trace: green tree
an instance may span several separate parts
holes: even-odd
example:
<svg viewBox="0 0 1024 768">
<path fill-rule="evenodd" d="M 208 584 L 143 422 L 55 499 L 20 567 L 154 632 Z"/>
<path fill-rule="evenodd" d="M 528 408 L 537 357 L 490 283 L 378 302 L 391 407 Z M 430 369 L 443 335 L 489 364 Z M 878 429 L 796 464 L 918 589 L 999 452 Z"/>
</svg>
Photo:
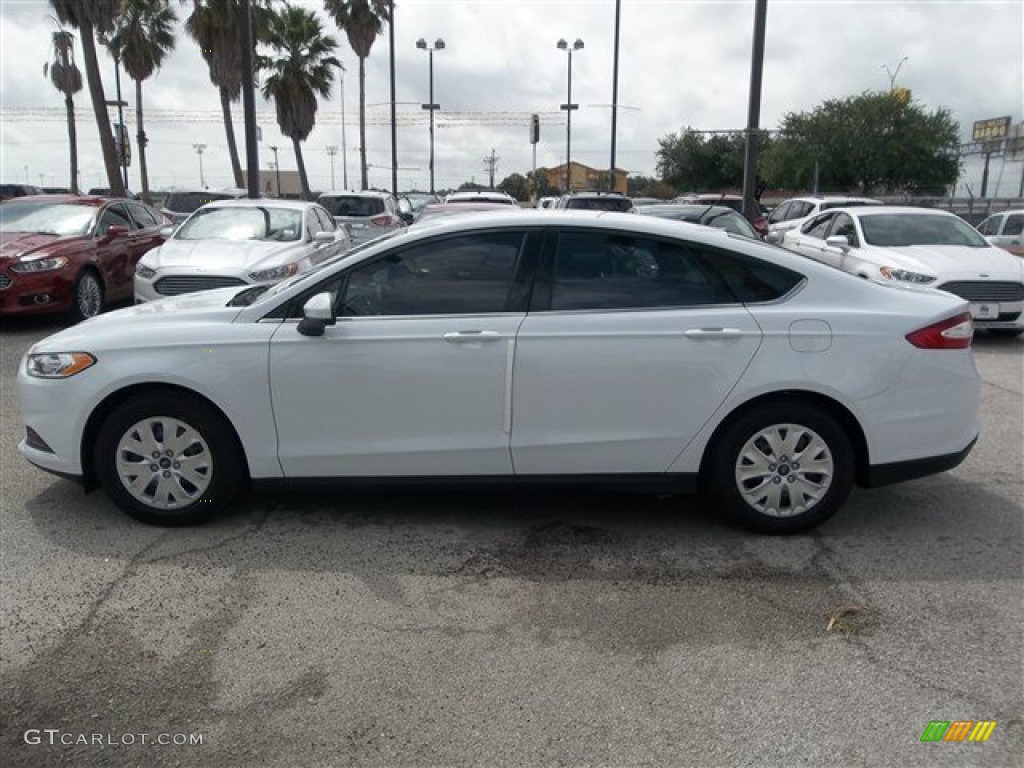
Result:
<svg viewBox="0 0 1024 768">
<path fill-rule="evenodd" d="M 278 124 L 283 134 L 292 138 L 304 199 L 312 199 L 301 150 L 301 142 L 307 138 L 314 127 L 317 108 L 317 95 L 326 98 L 330 95 L 335 69 L 341 63 L 332 55 L 338 44 L 332 36 L 324 34 L 322 26 L 314 13 L 286 3 L 281 12 L 273 12 L 269 19 L 267 43 L 275 52 L 270 56 L 258 56 L 258 67 L 271 71 L 262 88 L 263 97 L 274 100 Z"/>
<path fill-rule="evenodd" d="M 544 168 L 538 168 L 529 175 L 532 192 L 536 198 L 559 195 L 560 191 L 557 185 L 553 185 L 549 182 L 548 175 L 548 170 Z"/>
<path fill-rule="evenodd" d="M 246 187 L 242 172 L 231 113 L 231 104 L 240 98 L 242 85 L 240 8 L 238 0 L 193 0 L 193 10 L 185 23 L 185 30 L 199 45 L 202 56 L 208 67 L 210 80 L 219 90 L 229 156 L 236 187 Z M 274 0 L 252 0 L 251 11 L 252 46 L 264 37 L 270 11 Z"/>
<path fill-rule="evenodd" d="M 167 0 L 123 0 L 123 10 L 115 25 L 115 29 L 107 44 L 116 57 L 124 64 L 125 71 L 136 83 L 136 115 L 139 164 L 142 197 L 147 203 L 151 203 L 146 158 L 146 139 L 144 125 L 142 90 L 142 81 L 152 76 L 175 45 L 173 30 L 177 17 Z"/>
<path fill-rule="evenodd" d="M 502 191 L 521 202 L 529 200 L 530 196 L 530 183 L 527 177 L 517 173 L 513 173 L 500 182 L 497 186 L 498 190 Z"/>
<path fill-rule="evenodd" d="M 787 114 L 782 120 L 779 138 L 763 153 L 762 174 L 770 185 L 797 189 L 811 187 L 817 163 L 820 188 L 828 190 L 856 191 L 862 194 L 904 193 L 941 194 L 946 186 L 955 182 L 959 171 L 959 126 L 945 107 L 929 112 L 920 105 L 889 92 L 866 92 L 860 95 L 826 101 L 811 112 Z"/>
<path fill-rule="evenodd" d="M 654 197 L 665 200 L 669 200 L 677 196 L 675 188 L 658 179 L 644 176 L 632 176 L 627 179 L 627 194 L 633 197 Z"/>
<path fill-rule="evenodd" d="M 125 195 L 124 187 L 110 123 L 108 118 L 106 100 L 101 79 L 96 49 L 96 35 L 108 33 L 112 30 L 114 20 L 120 8 L 120 0 L 49 0 L 61 23 L 70 25 L 80 31 L 87 81 L 111 195 L 121 197 Z"/>
<path fill-rule="evenodd" d="M 391 22 L 388 0 L 324 0 L 325 9 L 340 29 L 344 30 L 351 47 L 359 60 L 359 129 L 360 143 L 361 189 L 368 189 L 368 169 L 366 156 L 365 60 L 369 55 L 374 41 L 382 31 L 385 22 Z"/>
<path fill-rule="evenodd" d="M 54 87 L 64 95 L 65 101 L 69 143 L 70 167 L 70 182 L 69 189 L 73 192 L 78 193 L 78 173 L 77 136 L 75 122 L 74 94 L 82 90 L 83 85 L 81 72 L 74 60 L 74 36 L 64 29 L 53 33 L 52 39 L 54 60 L 44 66 L 44 75 L 48 75 Z"/>
<path fill-rule="evenodd" d="M 657 172 L 663 182 L 683 192 L 691 191 L 710 192 L 742 188 L 745 141 L 744 132 L 708 135 L 686 128 L 679 134 L 672 134 L 659 140 L 659 148 L 657 152 Z"/>
</svg>

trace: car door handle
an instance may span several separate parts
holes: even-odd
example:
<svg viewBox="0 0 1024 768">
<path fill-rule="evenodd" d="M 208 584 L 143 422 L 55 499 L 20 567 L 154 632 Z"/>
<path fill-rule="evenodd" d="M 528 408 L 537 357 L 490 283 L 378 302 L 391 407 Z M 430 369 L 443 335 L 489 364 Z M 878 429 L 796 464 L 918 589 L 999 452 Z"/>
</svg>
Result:
<svg viewBox="0 0 1024 768">
<path fill-rule="evenodd" d="M 695 329 L 690 329 L 685 332 L 685 337 L 695 340 L 709 340 L 738 338 L 743 335 L 743 330 L 736 328 L 699 328 Z"/>
<path fill-rule="evenodd" d="M 455 343 L 490 341 L 495 341 L 501 338 L 502 334 L 496 331 L 471 330 L 445 333 L 442 337 L 445 341 Z"/>
</svg>

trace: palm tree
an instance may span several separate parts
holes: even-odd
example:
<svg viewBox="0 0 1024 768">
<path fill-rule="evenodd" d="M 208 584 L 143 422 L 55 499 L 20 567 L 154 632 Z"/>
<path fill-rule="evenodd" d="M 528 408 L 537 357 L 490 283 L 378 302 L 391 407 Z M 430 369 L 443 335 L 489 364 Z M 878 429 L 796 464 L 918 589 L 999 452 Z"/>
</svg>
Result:
<svg viewBox="0 0 1024 768">
<path fill-rule="evenodd" d="M 274 51 L 274 55 L 257 57 L 258 68 L 271 71 L 261 90 L 265 98 L 274 100 L 278 124 L 283 134 L 292 139 L 304 198 L 308 200 L 311 196 L 300 143 L 308 137 L 314 127 L 318 96 L 329 98 L 334 77 L 334 68 L 340 66 L 340 62 L 332 54 L 338 44 L 332 36 L 323 34 L 322 25 L 314 13 L 286 3 L 281 12 L 271 14 L 266 42 Z"/>
<path fill-rule="evenodd" d="M 116 58 L 122 60 L 126 72 L 136 83 L 136 114 L 141 190 L 144 201 L 150 203 L 145 147 L 147 142 L 144 130 L 142 87 L 142 81 L 149 78 L 161 65 L 165 57 L 175 46 L 173 28 L 178 18 L 168 4 L 168 0 L 123 0 L 124 4 L 114 32 L 107 44 Z"/>
<path fill-rule="evenodd" d="M 185 23 L 186 32 L 198 43 L 202 55 L 208 66 L 210 80 L 219 90 L 229 154 L 236 187 L 245 187 L 231 115 L 230 103 L 239 100 L 242 83 L 240 30 L 241 26 L 239 0 L 193 0 L 193 10 Z M 251 0 L 251 29 L 253 38 L 252 45 L 264 38 L 269 13 L 274 0 Z"/>
<path fill-rule="evenodd" d="M 361 172 L 362 189 L 368 189 L 368 176 L 366 155 L 365 124 L 365 61 L 376 37 L 381 33 L 385 22 L 390 22 L 389 4 L 388 0 L 324 0 L 325 9 L 339 27 L 345 31 L 351 47 L 359 59 L 359 85 L 360 101 L 359 105 Z"/>
<path fill-rule="evenodd" d="M 105 96 L 100 75 L 94 34 L 110 32 L 120 7 L 120 0 L 49 0 L 60 22 L 72 26 L 80 31 L 87 80 L 110 190 L 113 196 L 124 197 L 125 191 L 108 115 Z"/>
<path fill-rule="evenodd" d="M 78 193 L 78 172 L 77 139 L 73 95 L 81 90 L 83 85 L 81 72 L 74 61 L 74 36 L 66 30 L 55 31 L 52 38 L 54 57 L 52 64 L 47 64 L 44 68 L 44 75 L 48 74 L 51 81 L 55 88 L 64 94 L 68 127 L 70 159 L 70 183 L 69 187 L 72 192 Z"/>
</svg>

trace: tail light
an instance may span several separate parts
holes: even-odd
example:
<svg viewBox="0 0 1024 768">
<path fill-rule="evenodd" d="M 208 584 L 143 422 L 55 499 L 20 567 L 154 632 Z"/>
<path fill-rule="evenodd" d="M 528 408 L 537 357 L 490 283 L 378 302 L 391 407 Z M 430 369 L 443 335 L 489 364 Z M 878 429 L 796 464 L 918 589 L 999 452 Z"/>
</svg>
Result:
<svg viewBox="0 0 1024 768">
<path fill-rule="evenodd" d="M 370 223 L 377 226 L 392 226 L 394 223 L 394 217 L 390 214 L 385 213 L 374 216 L 370 219 Z"/>
<path fill-rule="evenodd" d="M 906 339 L 916 347 L 924 349 L 961 349 L 970 347 L 973 335 L 973 321 L 969 312 L 965 312 L 932 324 L 907 334 Z"/>
</svg>

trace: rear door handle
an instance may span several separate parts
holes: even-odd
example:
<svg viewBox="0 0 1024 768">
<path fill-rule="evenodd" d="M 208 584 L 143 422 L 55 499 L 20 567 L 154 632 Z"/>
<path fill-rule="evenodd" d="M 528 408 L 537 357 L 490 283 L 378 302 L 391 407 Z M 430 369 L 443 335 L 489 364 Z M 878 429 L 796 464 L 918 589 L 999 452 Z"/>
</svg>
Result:
<svg viewBox="0 0 1024 768">
<path fill-rule="evenodd" d="M 743 330 L 736 328 L 700 328 L 696 329 L 690 329 L 685 332 L 685 337 L 695 340 L 709 340 L 738 338 L 743 335 Z"/>
<path fill-rule="evenodd" d="M 462 331 L 445 333 L 442 337 L 445 341 L 455 343 L 479 342 L 488 341 L 495 341 L 501 338 L 502 334 L 497 331 L 470 330 L 468 331 Z"/>
</svg>

